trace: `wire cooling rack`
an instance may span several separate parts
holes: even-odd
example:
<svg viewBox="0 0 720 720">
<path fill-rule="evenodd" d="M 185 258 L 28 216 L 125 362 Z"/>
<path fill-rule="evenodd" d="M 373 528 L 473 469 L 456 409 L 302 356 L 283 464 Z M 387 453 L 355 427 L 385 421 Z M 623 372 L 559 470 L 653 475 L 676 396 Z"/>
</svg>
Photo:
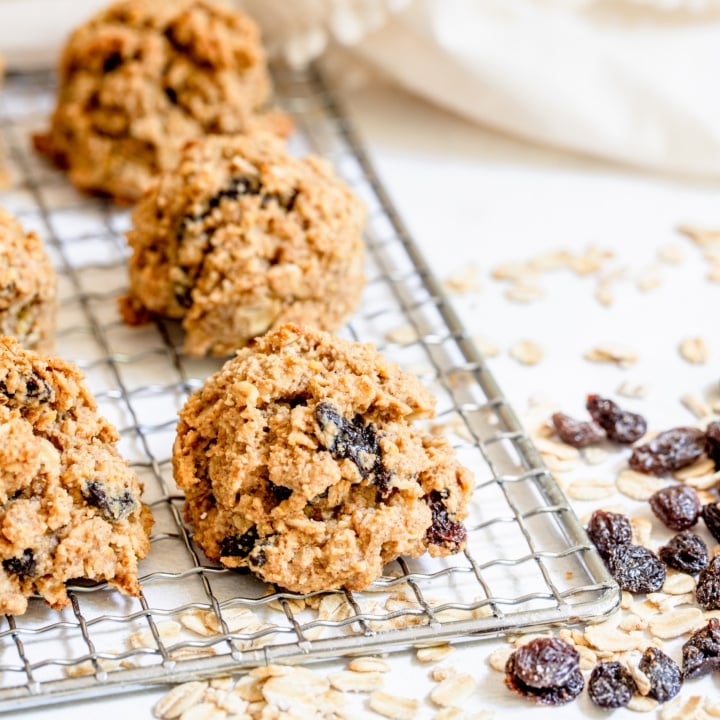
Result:
<svg viewBox="0 0 720 720">
<path fill-rule="evenodd" d="M 0 134 L 10 183 L 0 200 L 29 229 L 36 229 L 45 240 L 58 271 L 61 297 L 57 351 L 82 366 L 103 414 L 121 430 L 121 450 L 145 484 L 145 497 L 156 518 L 150 555 L 141 564 L 142 596 L 132 599 L 103 586 L 71 588 L 71 607 L 56 613 L 34 598 L 26 615 L 5 618 L 0 634 L 0 712 L 77 698 L 134 690 L 153 684 L 201 678 L 240 670 L 273 661 L 296 662 L 494 635 L 514 630 L 575 622 L 608 613 L 616 607 L 619 593 L 567 502 L 531 444 L 391 204 L 348 122 L 317 69 L 304 73 L 277 73 L 278 100 L 294 115 L 298 126 L 290 148 L 297 153 L 316 152 L 329 159 L 367 205 L 368 284 L 359 310 L 342 335 L 375 343 L 388 357 L 420 375 L 439 399 L 436 423 L 444 426 L 463 463 L 473 470 L 477 482 L 471 502 L 466 552 L 451 558 L 398 559 L 366 592 L 319 593 L 308 596 L 279 591 L 251 577 L 210 564 L 182 523 L 182 496 L 173 482 L 170 459 L 177 412 L 188 396 L 221 363 L 182 356 L 179 326 L 171 322 L 131 329 L 120 321 L 116 301 L 126 288 L 128 213 L 102 201 L 82 196 L 30 149 L 30 133 L 44 126 L 53 103 L 51 75 L 39 74 L 10 78 L 0 98 Z"/>
</svg>

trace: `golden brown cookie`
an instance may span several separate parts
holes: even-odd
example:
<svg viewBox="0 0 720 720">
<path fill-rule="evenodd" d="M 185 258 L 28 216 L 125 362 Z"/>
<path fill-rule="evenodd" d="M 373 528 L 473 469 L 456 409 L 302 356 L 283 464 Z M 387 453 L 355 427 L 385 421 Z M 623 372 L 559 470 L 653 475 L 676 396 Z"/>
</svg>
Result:
<svg viewBox="0 0 720 720">
<path fill-rule="evenodd" d="M 72 182 L 84 191 L 109 195 L 121 201 L 136 201 L 153 176 L 175 165 L 179 150 L 187 139 L 208 133 L 238 133 L 265 127 L 286 135 L 291 127 L 288 118 L 279 112 L 262 113 L 269 98 L 271 87 L 257 25 L 243 14 L 211 0 L 123 0 L 109 6 L 73 32 L 61 55 L 58 100 L 49 131 L 34 138 L 37 149 L 67 171 Z"/>
<path fill-rule="evenodd" d="M 13 216 L 0 206 L 0 335 L 9 335 L 18 339 L 24 347 L 42 352 L 51 351 L 54 346 L 54 336 L 57 302 L 57 283 L 55 271 L 40 239 L 35 232 L 25 232 L 20 224 Z"/>
<path fill-rule="evenodd" d="M 26 611 L 28 598 L 37 593 L 54 609 L 69 604 L 65 583 L 78 578 L 107 582 L 126 593 L 138 595 L 137 562 L 149 552 L 150 510 L 140 502 L 142 489 L 137 477 L 116 451 L 117 432 L 106 420 L 97 415 L 95 402 L 85 385 L 79 371 L 70 363 L 23 350 L 16 341 L 6 337 L 0 340 L 0 613 L 20 614 Z"/>
<path fill-rule="evenodd" d="M 288 321 L 330 330 L 338 328 L 356 307 L 364 284 L 362 227 L 365 215 L 364 208 L 324 161 L 312 156 L 301 159 L 291 158 L 278 140 L 266 133 L 253 136 L 211 136 L 188 143 L 177 168 L 163 175 L 137 206 L 128 240 L 134 252 L 130 261 L 130 302 L 125 304 L 124 317 L 131 323 L 148 312 L 181 320 L 186 334 L 184 349 L 190 355 L 226 355 L 245 344 L 248 340 Z"/>
<path fill-rule="evenodd" d="M 462 550 L 467 534 L 462 523 L 472 486 L 471 473 L 458 463 L 448 442 L 415 426 L 414 419 L 433 416 L 434 400 L 418 379 L 385 360 L 370 344 L 354 343 L 290 324 L 265 335 L 242 350 L 192 396 L 181 412 L 173 455 L 176 483 L 186 491 L 185 516 L 207 557 L 228 567 L 247 567 L 264 580 L 294 591 L 308 592 L 338 588 L 363 589 L 382 573 L 383 565 L 401 555 L 418 556 L 427 550 L 437 557 Z"/>
</svg>

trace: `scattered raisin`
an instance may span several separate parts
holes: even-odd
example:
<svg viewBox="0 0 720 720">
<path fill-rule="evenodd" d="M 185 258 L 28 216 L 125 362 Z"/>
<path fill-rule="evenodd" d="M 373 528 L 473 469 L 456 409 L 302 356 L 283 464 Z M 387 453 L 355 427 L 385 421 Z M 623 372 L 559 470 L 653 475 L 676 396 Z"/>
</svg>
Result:
<svg viewBox="0 0 720 720">
<path fill-rule="evenodd" d="M 709 556 L 706 544 L 698 535 L 690 531 L 683 531 L 670 539 L 666 545 L 660 547 L 658 552 L 659 556 L 667 566 L 688 574 L 695 575 L 708 566 Z"/>
<path fill-rule="evenodd" d="M 698 496 L 694 489 L 684 485 L 672 485 L 656 491 L 649 499 L 650 506 L 654 514 L 668 527 L 677 531 L 685 530 L 697 523 L 701 509 L 701 504 Z"/>
<path fill-rule="evenodd" d="M 428 543 L 446 548 L 453 552 L 458 552 L 466 540 L 467 532 L 463 524 L 449 518 L 447 509 L 443 501 L 441 493 L 437 491 L 432 491 L 427 501 L 432 513 L 432 524 L 428 529 L 426 535 Z"/>
<path fill-rule="evenodd" d="M 711 617 L 705 626 L 694 632 L 682 648 L 682 669 L 683 679 L 689 679 L 699 677 L 720 669 L 720 622 L 717 618 Z"/>
<path fill-rule="evenodd" d="M 662 587 L 666 578 L 666 567 L 654 552 L 640 545 L 628 544 L 615 547 L 611 552 L 608 558 L 608 567 L 615 580 L 622 589 L 632 592 L 658 592 Z"/>
<path fill-rule="evenodd" d="M 637 688 L 635 681 L 629 671 L 619 661 L 599 662 L 593 669 L 588 682 L 588 693 L 592 702 L 600 708 L 617 708 L 626 706 L 630 701 Z"/>
<path fill-rule="evenodd" d="M 639 663 L 639 669 L 646 675 L 650 682 L 650 689 L 647 695 L 661 703 L 667 702 L 678 694 L 682 685 L 682 677 L 679 666 L 666 654 L 654 646 L 650 646 L 645 651 Z"/>
<path fill-rule="evenodd" d="M 600 426 L 593 422 L 580 421 L 576 420 L 570 416 L 560 412 L 556 412 L 551 417 L 553 425 L 557 434 L 563 442 L 576 448 L 580 448 L 599 443 L 605 438 L 605 434 Z"/>
<path fill-rule="evenodd" d="M 531 687 L 538 688 L 545 688 L 564 685 L 579 667 L 580 657 L 578 651 L 568 643 L 558 638 L 551 637 L 536 639 L 518 648 L 515 654 L 515 674 L 522 682 Z"/>
<path fill-rule="evenodd" d="M 252 525 L 244 534 L 229 536 L 223 539 L 220 544 L 220 550 L 221 556 L 245 558 L 251 553 L 259 537 L 257 531 L 256 526 Z"/>
<path fill-rule="evenodd" d="M 507 661 L 505 669 L 505 684 L 512 691 L 540 704 L 551 705 L 565 704 L 575 699 L 581 692 L 584 686 L 584 680 L 579 667 L 579 656 L 575 648 L 562 640 L 550 638 L 541 638 L 532 641 L 513 653 Z M 526 683 L 516 672 L 516 658 L 521 649 L 526 651 L 523 661 L 524 675 L 532 680 L 536 679 L 542 683 L 559 683 L 535 687 Z M 548 653 L 546 646 L 550 642 L 555 648 L 549 655 L 550 669 L 546 669 L 540 666 L 542 656 Z"/>
<path fill-rule="evenodd" d="M 123 58 L 120 52 L 113 52 L 104 60 L 103 65 L 103 73 L 109 73 L 113 71 L 123 64 Z"/>
<path fill-rule="evenodd" d="M 720 542 L 720 503 L 709 503 L 704 505 L 701 510 L 701 514 L 706 525 L 709 531 L 716 540 Z"/>
<path fill-rule="evenodd" d="M 379 489 L 383 493 L 387 492 L 390 481 L 390 473 L 383 465 L 381 451 L 373 424 L 364 425 L 359 415 L 350 421 L 343 417 L 330 403 L 322 402 L 317 405 L 314 414 L 320 430 L 319 438 L 324 447 L 330 452 L 335 459 L 350 459 L 357 467 L 361 477 L 370 479 Z"/>
<path fill-rule="evenodd" d="M 720 421 L 715 421 L 708 424 L 705 431 L 705 450 L 708 456 L 714 461 L 716 470 L 720 470 Z"/>
<path fill-rule="evenodd" d="M 28 577 L 32 577 L 35 572 L 37 564 L 32 549 L 26 549 L 20 557 L 7 558 L 2 561 L 2 565 L 7 572 L 18 576 L 22 579 Z"/>
<path fill-rule="evenodd" d="M 661 476 L 689 465 L 696 461 L 704 453 L 705 437 L 703 432 L 697 428 L 691 427 L 679 427 L 661 433 L 646 444 L 635 447 L 628 463 L 632 469 L 638 472 Z"/>
<path fill-rule="evenodd" d="M 594 421 L 604 429 L 609 439 L 622 444 L 631 444 L 638 440 L 645 434 L 647 427 L 645 419 L 641 415 L 622 410 L 614 401 L 595 395 L 589 395 L 587 398 L 586 407 Z"/>
<path fill-rule="evenodd" d="M 605 560 L 613 549 L 617 546 L 630 544 L 632 539 L 632 528 L 629 520 L 625 515 L 601 510 L 595 510 L 592 515 L 588 524 L 587 531 L 588 536 Z"/>
<path fill-rule="evenodd" d="M 710 561 L 707 567 L 700 572 L 696 587 L 696 599 L 699 605 L 706 611 L 711 610 L 720 609 L 720 556 L 715 556 Z"/>
<path fill-rule="evenodd" d="M 128 489 L 118 496 L 109 496 L 106 492 L 102 484 L 98 481 L 88 481 L 83 488 L 83 495 L 87 503 L 92 506 L 99 508 L 106 519 L 115 522 L 119 521 L 129 516 L 136 507 L 137 503 Z"/>
</svg>

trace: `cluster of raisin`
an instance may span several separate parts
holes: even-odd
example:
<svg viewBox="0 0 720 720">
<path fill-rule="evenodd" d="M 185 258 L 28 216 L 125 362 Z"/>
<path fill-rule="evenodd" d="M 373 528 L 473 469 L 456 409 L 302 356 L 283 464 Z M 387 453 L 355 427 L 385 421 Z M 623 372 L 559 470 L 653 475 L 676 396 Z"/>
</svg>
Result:
<svg viewBox="0 0 720 720">
<path fill-rule="evenodd" d="M 579 664 L 579 653 L 572 645 L 558 638 L 549 637 L 535 639 L 513 652 L 506 663 L 505 672 L 505 683 L 510 690 L 537 703 L 548 705 L 561 705 L 573 700 L 582 692 L 584 681 Z M 588 680 L 588 694 L 592 702 L 600 708 L 610 709 L 626 706 L 638 689 L 633 676 L 627 668 L 619 662 L 605 661 L 596 665 Z M 678 694 L 682 685 L 684 673 L 670 657 L 657 648 L 651 646 L 646 649 L 639 663 L 639 668 L 647 677 L 650 685 L 647 695 L 661 703 L 670 700 Z M 703 670 L 686 677 L 694 677 L 712 669 L 708 661 L 704 660 Z M 707 640 L 700 651 L 707 652 Z"/>
</svg>

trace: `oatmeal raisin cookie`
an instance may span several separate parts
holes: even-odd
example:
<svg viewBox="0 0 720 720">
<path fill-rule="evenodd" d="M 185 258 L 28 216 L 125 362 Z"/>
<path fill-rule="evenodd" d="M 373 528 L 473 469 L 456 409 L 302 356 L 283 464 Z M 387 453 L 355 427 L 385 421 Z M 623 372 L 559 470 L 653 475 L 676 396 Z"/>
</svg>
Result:
<svg viewBox="0 0 720 720">
<path fill-rule="evenodd" d="M 185 517 L 194 530 L 194 537 L 210 559 L 232 568 L 246 567 L 266 581 L 300 593 L 338 588 L 363 589 L 381 574 L 384 564 L 402 555 L 419 556 L 427 550 L 436 557 L 458 552 L 464 547 L 466 507 L 472 487 L 471 474 L 458 463 L 448 442 L 417 427 L 412 420 L 433 415 L 434 400 L 418 379 L 385 360 L 371 345 L 351 342 L 289 324 L 255 340 L 205 382 L 181 411 L 173 457 L 175 479 L 186 492 Z"/>
<path fill-rule="evenodd" d="M 57 107 L 52 116 L 49 131 L 35 137 L 36 148 L 68 172 L 71 182 L 84 191 L 109 195 L 121 201 L 135 202 L 154 175 L 176 165 L 178 152 L 187 139 L 208 133 L 238 133 L 264 128 L 287 134 L 291 128 L 288 117 L 277 111 L 263 112 L 270 95 L 271 85 L 257 25 L 245 15 L 212 0 L 122 0 L 109 6 L 74 31 L 62 52 Z"/>
<path fill-rule="evenodd" d="M 138 595 L 137 562 L 149 552 L 150 510 L 141 503 L 141 486 L 135 474 L 119 456 L 115 447 L 118 437 L 116 430 L 96 413 L 96 405 L 78 370 L 70 363 L 23 350 L 15 340 L 0 338 L 0 614 L 20 614 L 26 611 L 29 596 L 40 594 L 53 609 L 69 604 L 65 583 L 74 579 L 103 580 L 129 594 Z"/>
<path fill-rule="evenodd" d="M 57 304 L 57 282 L 55 272 L 41 240 L 35 232 L 25 232 L 19 222 L 0 206 L 0 335 L 16 337 L 26 348 L 44 352 L 52 350 L 54 343 L 54 335 Z"/>
<path fill-rule="evenodd" d="M 338 328 L 356 307 L 364 283 L 362 227 L 365 213 L 362 205 L 321 159 L 312 156 L 301 159 L 290 157 L 277 139 L 265 133 L 252 136 L 211 136 L 188 143 L 177 168 L 163 175 L 137 206 L 127 240 L 134 251 L 130 261 L 130 295 L 122 310 L 129 323 L 150 313 L 182 320 L 185 333 L 185 352 L 192 355 L 226 355 L 245 344 L 248 340 L 288 321 L 330 330 Z"/>
</svg>

